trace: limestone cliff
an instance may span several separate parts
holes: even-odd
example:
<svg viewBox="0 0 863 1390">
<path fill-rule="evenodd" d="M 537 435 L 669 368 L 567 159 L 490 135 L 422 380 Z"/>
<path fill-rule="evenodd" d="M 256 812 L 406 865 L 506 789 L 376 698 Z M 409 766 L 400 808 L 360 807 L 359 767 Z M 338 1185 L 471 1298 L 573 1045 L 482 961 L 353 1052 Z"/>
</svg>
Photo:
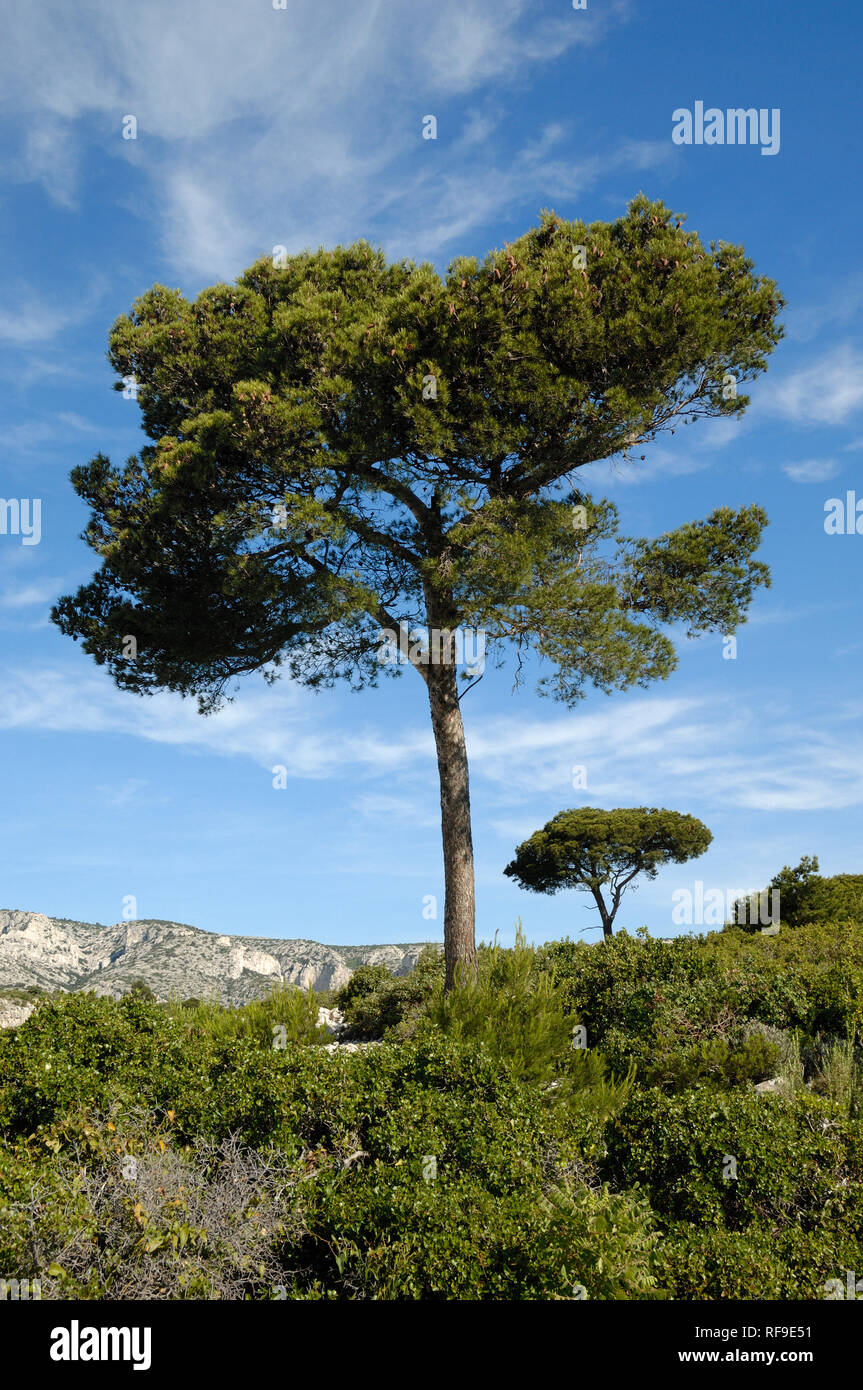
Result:
<svg viewBox="0 0 863 1390">
<path fill-rule="evenodd" d="M 340 988 L 360 963 L 385 964 L 394 974 L 405 975 L 414 965 L 424 943 L 371 946 L 330 946 L 307 940 L 217 934 L 179 923 L 155 920 L 138 920 L 107 926 L 53 918 L 34 912 L 0 909 L 0 990 L 34 985 L 46 990 L 90 990 L 119 998 L 135 980 L 143 979 L 160 999 L 198 997 L 216 998 L 225 1003 L 239 1004 L 264 995 L 279 981 L 320 990 Z"/>
</svg>

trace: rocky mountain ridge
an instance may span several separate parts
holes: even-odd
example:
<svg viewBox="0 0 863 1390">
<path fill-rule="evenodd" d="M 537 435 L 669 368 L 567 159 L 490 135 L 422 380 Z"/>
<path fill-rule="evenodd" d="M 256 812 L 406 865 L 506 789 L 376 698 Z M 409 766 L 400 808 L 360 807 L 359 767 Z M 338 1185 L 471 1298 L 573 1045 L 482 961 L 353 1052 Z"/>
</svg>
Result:
<svg viewBox="0 0 863 1390">
<path fill-rule="evenodd" d="M 108 926 L 56 918 L 18 909 L 0 909 L 0 989 L 38 987 L 44 990 L 84 991 L 119 997 L 128 991 L 135 980 L 144 980 L 159 998 L 215 998 L 226 1004 L 242 1004 L 266 994 L 275 984 L 286 983 L 322 991 L 342 987 L 359 964 L 383 964 L 396 975 L 408 974 L 426 942 L 364 946 L 329 946 L 310 940 L 217 934 L 184 924 L 160 920 L 133 920 Z"/>
</svg>

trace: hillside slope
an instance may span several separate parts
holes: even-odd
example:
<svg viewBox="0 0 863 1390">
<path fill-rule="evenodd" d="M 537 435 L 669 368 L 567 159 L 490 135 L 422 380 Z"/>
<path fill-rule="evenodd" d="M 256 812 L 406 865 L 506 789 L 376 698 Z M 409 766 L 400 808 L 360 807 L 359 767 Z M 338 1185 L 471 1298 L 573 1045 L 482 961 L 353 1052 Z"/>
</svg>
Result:
<svg viewBox="0 0 863 1390">
<path fill-rule="evenodd" d="M 382 964 L 399 976 L 409 973 L 425 943 L 332 947 L 308 940 L 214 934 L 185 924 L 158 920 L 135 920 L 110 926 L 53 918 L 34 912 L 0 909 L 0 989 L 38 987 L 46 990 L 91 991 L 120 998 L 135 980 L 143 979 L 161 1000 L 172 996 L 216 998 L 227 1004 L 240 1004 L 262 996 L 280 981 L 318 990 L 340 988 L 359 964 Z"/>
</svg>

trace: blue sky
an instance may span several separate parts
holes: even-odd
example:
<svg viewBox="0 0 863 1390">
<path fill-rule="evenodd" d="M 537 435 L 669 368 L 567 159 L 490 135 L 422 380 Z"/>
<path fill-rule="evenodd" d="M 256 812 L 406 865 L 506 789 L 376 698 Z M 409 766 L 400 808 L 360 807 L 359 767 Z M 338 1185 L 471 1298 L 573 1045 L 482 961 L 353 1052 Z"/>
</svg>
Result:
<svg viewBox="0 0 863 1390">
<path fill-rule="evenodd" d="M 617 502 L 625 533 L 655 535 L 722 505 L 763 504 L 771 520 L 760 555 L 772 567 L 773 589 L 759 591 L 733 660 L 723 659 L 721 637 L 681 644 L 678 672 L 649 691 L 587 697 L 574 712 L 512 684 L 512 668 L 490 672 L 463 702 L 472 767 L 479 937 L 510 941 L 519 914 L 530 939 L 596 934 L 596 914 L 582 895 L 528 896 L 501 875 L 516 843 L 568 805 L 663 805 L 701 816 L 715 837 L 703 859 L 664 872 L 625 901 L 619 921 L 670 936 L 674 890 L 757 888 L 780 866 L 817 852 L 823 873 L 861 870 L 863 758 L 859 597 L 863 536 L 825 534 L 825 502 L 863 488 L 863 381 L 859 60 L 862 20 L 853 1 L 697 4 L 593 0 L 581 11 L 565 0 L 436 0 L 436 5 L 252 0 L 48 3 L 10 10 L 1 57 L 0 495 L 42 500 L 41 541 L 0 534 L 0 750 L 4 781 L 0 905 L 113 923 L 133 896 L 139 917 L 166 917 L 222 932 L 299 936 L 335 943 L 440 939 L 443 898 L 436 771 L 424 687 L 413 671 L 362 696 L 246 681 L 226 712 L 206 720 L 178 697 L 119 694 L 106 675 L 47 621 L 52 601 L 90 577 L 93 557 L 78 537 L 86 519 L 67 474 L 100 450 L 120 463 L 143 443 L 136 404 L 115 392 L 105 353 L 109 325 L 153 281 L 196 292 L 235 275 L 259 255 L 367 237 L 394 258 L 431 259 L 441 272 L 456 254 L 480 254 L 525 232 L 545 206 L 567 218 L 614 219 L 640 190 L 683 213 L 703 238 L 739 242 L 787 296 L 786 333 L 741 422 L 700 422 L 648 448 L 646 463 L 592 466 L 590 489 Z M 674 144 L 671 114 L 695 105 L 781 110 L 781 149 Z M 573 764 L 587 768 L 587 790 L 572 790 Z M 273 765 L 289 768 L 287 789 L 273 789 Z M 426 114 L 436 115 L 438 139 L 421 138 Z M 136 116 L 137 140 L 122 139 L 125 116 Z M 438 897 L 438 920 L 422 917 L 428 895 Z"/>
</svg>

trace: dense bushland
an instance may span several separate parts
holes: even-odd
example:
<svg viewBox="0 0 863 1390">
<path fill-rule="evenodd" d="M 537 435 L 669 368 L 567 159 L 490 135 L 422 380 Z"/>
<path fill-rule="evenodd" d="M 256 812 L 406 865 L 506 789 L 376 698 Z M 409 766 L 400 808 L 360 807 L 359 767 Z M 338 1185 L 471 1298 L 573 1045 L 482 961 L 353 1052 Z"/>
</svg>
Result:
<svg viewBox="0 0 863 1390">
<path fill-rule="evenodd" d="M 825 877 L 818 873 L 819 861 L 817 856 L 804 856 L 795 867 L 785 866 L 772 878 L 768 887 L 750 899 L 755 910 L 747 913 L 747 899 L 734 906 L 733 921 L 757 921 L 759 917 L 758 905 L 762 899 L 768 906 L 776 893 L 780 919 L 785 926 L 796 927 L 813 923 L 847 921 L 859 924 L 863 919 L 863 875 L 846 873 Z"/>
<path fill-rule="evenodd" d="M 156 1003 L 138 989 L 119 1002 L 86 994 L 43 997 L 26 1023 L 0 1036 L 0 1274 L 41 1279 L 44 1297 L 258 1299 L 821 1298 L 828 1282 L 863 1266 L 863 1127 L 860 1068 L 863 928 L 845 921 L 805 925 L 770 938 L 733 930 L 667 942 L 623 934 L 592 947 L 563 940 L 534 951 L 519 934 L 514 948 L 484 947 L 458 992 L 444 994 L 441 957 L 428 950 L 411 975 L 397 980 L 380 967 L 362 967 L 335 999 L 363 1047 L 354 1053 L 324 1051 L 314 995 L 286 989 L 243 1009 Z M 754 1084 L 768 1077 L 772 1090 L 758 1095 Z"/>
</svg>

